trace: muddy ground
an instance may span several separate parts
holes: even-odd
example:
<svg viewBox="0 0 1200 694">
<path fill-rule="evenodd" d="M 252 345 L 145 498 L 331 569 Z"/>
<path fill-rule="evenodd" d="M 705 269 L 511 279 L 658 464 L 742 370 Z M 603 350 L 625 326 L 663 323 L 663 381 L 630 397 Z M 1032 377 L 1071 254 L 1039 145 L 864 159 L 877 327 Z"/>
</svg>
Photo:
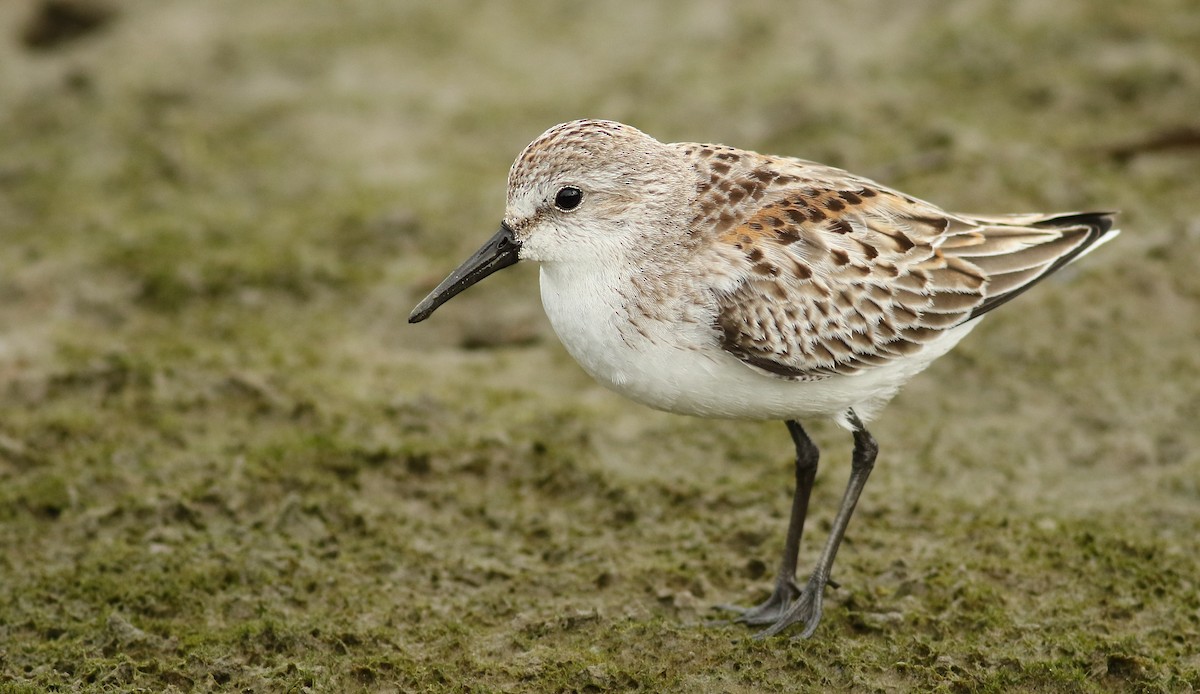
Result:
<svg viewBox="0 0 1200 694">
<path fill-rule="evenodd" d="M 15 0 L 0 4 L 0 672 L 0 691 L 932 691 L 1190 691 L 1200 687 L 1200 204 L 1200 14 L 1193 0 L 789 3 L 424 3 L 138 0 L 105 4 Z M 782 424 L 702 421 L 649 411 L 595 386 L 561 349 L 540 312 L 534 268 L 520 267 L 488 280 L 417 327 L 404 323 L 411 306 L 495 229 L 503 210 L 506 167 L 527 142 L 553 123 L 584 116 L 623 119 L 665 140 L 712 141 L 839 164 L 954 209 L 983 212 L 1119 209 L 1123 236 L 1000 311 L 902 393 L 872 428 L 883 450 L 838 561 L 823 623 L 813 640 L 748 641 L 743 628 L 702 626 L 712 604 L 764 598 L 784 534 L 790 492 L 790 445 Z M 814 560 L 848 473 L 849 436 L 829 425 L 812 427 L 824 453 L 802 565 Z"/>
</svg>

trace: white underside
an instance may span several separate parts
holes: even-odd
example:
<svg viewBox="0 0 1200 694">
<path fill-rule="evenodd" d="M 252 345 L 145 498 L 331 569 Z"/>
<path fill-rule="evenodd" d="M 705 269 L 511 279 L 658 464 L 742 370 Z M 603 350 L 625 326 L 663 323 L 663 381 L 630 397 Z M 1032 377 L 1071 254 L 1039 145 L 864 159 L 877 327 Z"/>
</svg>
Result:
<svg viewBox="0 0 1200 694">
<path fill-rule="evenodd" d="M 641 322 L 641 331 L 621 329 L 628 322 L 617 278 L 554 264 L 541 265 L 541 296 L 550 323 L 569 352 L 597 382 L 635 401 L 659 410 L 703 417 L 772 420 L 828 417 L 849 428 L 845 415 L 851 407 L 862 421 L 870 421 L 900 387 L 963 338 L 979 320 L 949 330 L 916 355 L 854 375 L 834 376 L 814 381 L 790 381 L 749 366 L 720 348 L 708 322 L 683 323 Z"/>
</svg>

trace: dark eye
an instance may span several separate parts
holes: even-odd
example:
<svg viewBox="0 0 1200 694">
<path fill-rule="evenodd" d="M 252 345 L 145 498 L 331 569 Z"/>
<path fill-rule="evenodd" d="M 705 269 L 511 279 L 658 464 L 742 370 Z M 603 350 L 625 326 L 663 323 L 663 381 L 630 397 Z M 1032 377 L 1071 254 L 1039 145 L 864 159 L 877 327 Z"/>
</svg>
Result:
<svg viewBox="0 0 1200 694">
<path fill-rule="evenodd" d="M 568 186 L 560 189 L 555 196 L 554 205 L 561 210 L 568 211 L 577 207 L 582 202 L 582 191 L 574 187 Z"/>
</svg>

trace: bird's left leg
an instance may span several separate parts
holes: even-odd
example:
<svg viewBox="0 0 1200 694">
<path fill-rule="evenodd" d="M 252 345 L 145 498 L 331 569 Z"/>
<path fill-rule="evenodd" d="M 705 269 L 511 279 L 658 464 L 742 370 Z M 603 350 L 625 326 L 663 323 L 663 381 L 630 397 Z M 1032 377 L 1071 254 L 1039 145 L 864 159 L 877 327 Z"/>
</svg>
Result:
<svg viewBox="0 0 1200 694">
<path fill-rule="evenodd" d="M 801 592 L 795 583 L 798 553 L 810 497 L 818 466 L 819 451 L 797 420 L 788 420 L 786 424 L 795 446 L 795 487 L 786 541 L 773 592 L 766 601 L 754 607 L 746 608 L 730 605 L 721 605 L 717 607 L 739 613 L 732 621 L 752 625 L 774 624 L 786 612 L 790 604 Z"/>
</svg>

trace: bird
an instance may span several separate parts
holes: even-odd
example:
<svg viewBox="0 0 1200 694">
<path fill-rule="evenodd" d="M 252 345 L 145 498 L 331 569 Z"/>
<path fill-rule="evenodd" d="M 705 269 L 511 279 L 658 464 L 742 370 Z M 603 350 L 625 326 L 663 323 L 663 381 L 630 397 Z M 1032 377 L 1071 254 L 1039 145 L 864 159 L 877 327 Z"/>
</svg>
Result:
<svg viewBox="0 0 1200 694">
<path fill-rule="evenodd" d="M 555 125 L 531 142 L 509 168 L 505 214 L 497 232 L 414 308 L 408 322 L 421 322 L 447 301 L 497 271 L 523 261 L 538 263 L 541 300 L 550 325 L 570 355 L 600 384 L 650 408 L 697 417 L 784 421 L 794 446 L 795 485 L 784 548 L 770 597 L 754 607 L 720 606 L 733 612 L 731 621 L 758 628 L 756 639 L 798 630 L 797 638 L 810 638 L 820 622 L 834 561 L 880 448 L 867 427 L 900 387 L 963 339 L 984 316 L 1117 235 L 1113 212 L 987 215 L 958 214 L 844 170 L 811 161 L 712 144 L 660 142 L 635 127 L 610 120 L 583 119 Z M 853 435 L 850 477 L 825 543 L 806 582 L 796 581 L 798 557 L 820 452 L 800 422 L 812 419 L 830 419 Z"/>
</svg>

